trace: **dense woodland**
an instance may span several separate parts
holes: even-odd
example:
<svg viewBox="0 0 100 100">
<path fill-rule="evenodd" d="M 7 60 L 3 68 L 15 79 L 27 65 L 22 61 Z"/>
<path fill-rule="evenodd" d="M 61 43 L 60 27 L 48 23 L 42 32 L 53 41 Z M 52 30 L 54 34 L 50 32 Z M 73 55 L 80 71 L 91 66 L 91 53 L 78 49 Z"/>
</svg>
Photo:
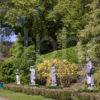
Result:
<svg viewBox="0 0 100 100">
<path fill-rule="evenodd" d="M 53 51 L 73 48 L 77 49 L 77 61 L 72 63 L 84 63 L 84 60 L 86 56 L 90 56 L 92 60 L 96 63 L 99 63 L 100 57 L 100 0 L 0 0 L 0 29 L 7 27 L 10 29 L 7 31 L 14 31 L 17 36 L 17 41 L 12 45 L 10 50 L 9 51 L 9 58 L 6 59 L 2 65 L 2 74 L 5 76 L 3 77 L 6 82 L 10 82 L 14 81 L 14 75 L 15 75 L 13 71 L 18 67 L 21 71 L 21 75 L 24 76 L 23 81 L 27 84 L 26 77 L 30 77 L 27 75 L 29 68 L 29 66 L 33 64 L 34 65 L 39 62 L 38 56 L 49 53 Z M 2 34 L 8 36 L 9 36 L 11 32 L 0 32 L 1 36 Z M 69 51 L 69 55 L 71 55 L 75 52 L 72 53 L 70 49 Z M 74 58 L 69 58 L 72 59 Z"/>
</svg>

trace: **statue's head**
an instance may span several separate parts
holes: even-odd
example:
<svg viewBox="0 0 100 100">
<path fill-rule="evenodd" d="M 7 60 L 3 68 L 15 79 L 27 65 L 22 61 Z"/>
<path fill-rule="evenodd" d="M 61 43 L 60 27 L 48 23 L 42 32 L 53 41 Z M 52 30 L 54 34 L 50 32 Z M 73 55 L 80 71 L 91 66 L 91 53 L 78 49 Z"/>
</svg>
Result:
<svg viewBox="0 0 100 100">
<path fill-rule="evenodd" d="M 55 66 L 55 62 L 54 64 L 53 62 L 52 67 Z"/>
<path fill-rule="evenodd" d="M 30 68 L 34 68 L 34 66 L 30 66 Z"/>
<path fill-rule="evenodd" d="M 18 72 L 19 70 L 17 67 L 16 71 Z"/>
<path fill-rule="evenodd" d="M 89 62 L 91 59 L 88 57 L 86 57 L 86 62 Z"/>
</svg>

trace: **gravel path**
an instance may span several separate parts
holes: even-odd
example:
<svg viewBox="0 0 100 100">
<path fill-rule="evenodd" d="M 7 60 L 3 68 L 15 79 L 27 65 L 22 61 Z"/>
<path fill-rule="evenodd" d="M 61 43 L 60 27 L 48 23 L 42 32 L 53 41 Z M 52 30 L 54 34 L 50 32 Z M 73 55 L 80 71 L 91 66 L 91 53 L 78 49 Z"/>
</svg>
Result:
<svg viewBox="0 0 100 100">
<path fill-rule="evenodd" d="M 0 100 L 9 100 L 7 99 L 0 97 Z"/>
</svg>

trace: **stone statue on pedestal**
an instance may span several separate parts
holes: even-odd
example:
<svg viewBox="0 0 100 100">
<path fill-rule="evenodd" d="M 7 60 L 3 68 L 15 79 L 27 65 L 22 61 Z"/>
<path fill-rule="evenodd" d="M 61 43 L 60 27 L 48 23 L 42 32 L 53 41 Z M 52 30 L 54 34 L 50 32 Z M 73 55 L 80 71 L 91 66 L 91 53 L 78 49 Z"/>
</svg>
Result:
<svg viewBox="0 0 100 100">
<path fill-rule="evenodd" d="M 51 78 L 52 82 L 51 86 L 57 86 L 56 76 L 56 72 L 55 65 L 54 63 L 51 68 Z"/>
<path fill-rule="evenodd" d="M 36 79 L 35 75 L 35 71 L 34 66 L 30 66 L 30 79 L 31 85 L 35 85 L 35 79 Z"/>
<path fill-rule="evenodd" d="M 19 85 L 20 85 L 20 82 L 19 71 L 20 70 L 16 69 L 16 84 Z"/>
</svg>

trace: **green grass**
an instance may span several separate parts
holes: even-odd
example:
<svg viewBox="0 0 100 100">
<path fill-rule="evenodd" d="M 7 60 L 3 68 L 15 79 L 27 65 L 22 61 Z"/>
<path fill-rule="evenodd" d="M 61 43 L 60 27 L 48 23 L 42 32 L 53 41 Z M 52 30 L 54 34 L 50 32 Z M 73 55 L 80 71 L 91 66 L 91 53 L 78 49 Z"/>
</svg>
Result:
<svg viewBox="0 0 100 100">
<path fill-rule="evenodd" d="M 32 95 L 34 96 L 24 94 L 22 93 L 15 93 L 11 91 L 7 90 L 5 90 L 1 89 L 0 92 L 0 97 L 3 97 L 8 99 L 9 100 L 53 100 L 51 99 L 45 98 L 41 96 L 36 96 Z"/>
<path fill-rule="evenodd" d="M 58 50 L 44 55 L 41 55 L 38 60 L 38 62 L 40 62 L 44 60 L 45 59 L 49 59 L 47 60 L 52 59 L 56 59 L 54 58 L 62 59 L 66 59 L 70 62 L 73 63 L 77 63 L 78 62 L 77 51 L 76 47 L 70 47 L 72 48 L 67 48 L 62 50 Z"/>
</svg>

